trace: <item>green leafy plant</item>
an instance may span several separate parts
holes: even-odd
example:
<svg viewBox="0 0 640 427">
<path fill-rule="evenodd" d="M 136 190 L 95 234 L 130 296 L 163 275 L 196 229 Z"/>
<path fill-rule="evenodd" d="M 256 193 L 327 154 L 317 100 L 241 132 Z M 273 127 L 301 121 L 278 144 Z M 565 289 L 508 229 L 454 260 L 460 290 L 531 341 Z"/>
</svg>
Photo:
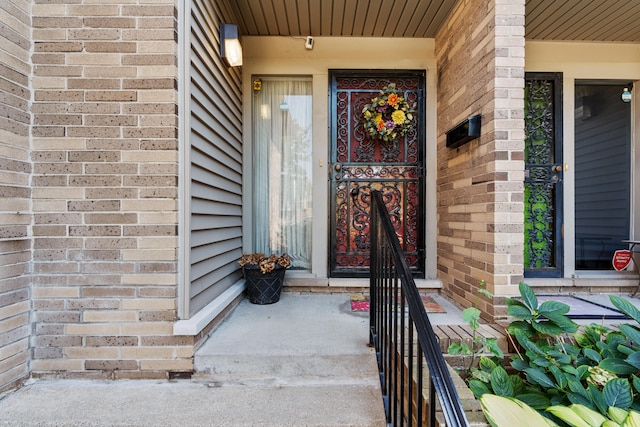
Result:
<svg viewBox="0 0 640 427">
<path fill-rule="evenodd" d="M 617 331 L 595 323 L 584 327 L 578 333 L 576 324 L 567 317 L 569 307 L 559 302 L 549 301 L 539 304 L 536 296 L 528 285 L 521 283 L 519 288 L 521 299 L 507 299 L 508 313 L 516 319 L 508 326 L 508 331 L 517 341 L 517 354 L 512 357 L 510 365 L 515 373 L 508 374 L 499 360 L 480 357 L 478 370 L 473 371 L 468 383 L 475 396 L 479 398 L 485 394 L 493 394 L 517 399 L 542 412 L 549 407 L 560 406 L 581 405 L 606 417 L 613 407 L 625 411 L 640 410 L 640 379 L 637 375 L 640 369 L 640 311 L 632 304 L 621 297 L 611 296 L 610 300 L 617 308 L 635 320 L 636 324 L 620 324 Z"/>
<path fill-rule="evenodd" d="M 523 402 L 513 398 L 504 397 L 491 394 L 485 394 L 480 399 L 483 412 L 490 425 L 494 427 L 511 427 L 515 426 L 524 427 L 532 427 L 557 426 L 557 424 L 546 418 Z"/>
<path fill-rule="evenodd" d="M 640 413 L 633 410 L 626 411 L 615 407 L 610 408 L 605 416 L 583 405 L 573 404 L 569 406 L 555 405 L 546 409 L 545 413 L 553 415 L 554 420 L 547 418 L 525 403 L 513 398 L 499 396 L 491 394 L 485 394 L 480 399 L 482 409 L 488 422 L 494 427 L 509 427 L 518 426 L 522 427 L 535 426 L 539 427 L 546 426 L 558 426 L 555 420 L 570 427 L 640 427 Z"/>
<path fill-rule="evenodd" d="M 478 292 L 474 306 L 467 308 L 462 312 L 463 320 L 468 323 L 472 331 L 472 335 L 471 344 L 464 342 L 450 344 L 448 351 L 449 354 L 463 356 L 463 360 L 469 356 L 469 362 L 465 364 L 461 376 L 468 377 L 479 355 L 485 353 L 489 353 L 499 358 L 503 358 L 504 354 L 497 342 L 497 338 L 486 338 L 479 333 L 481 311 L 477 308 L 479 296 L 483 295 L 489 299 L 493 298 L 493 294 L 486 289 L 486 281 L 480 280 Z"/>
</svg>

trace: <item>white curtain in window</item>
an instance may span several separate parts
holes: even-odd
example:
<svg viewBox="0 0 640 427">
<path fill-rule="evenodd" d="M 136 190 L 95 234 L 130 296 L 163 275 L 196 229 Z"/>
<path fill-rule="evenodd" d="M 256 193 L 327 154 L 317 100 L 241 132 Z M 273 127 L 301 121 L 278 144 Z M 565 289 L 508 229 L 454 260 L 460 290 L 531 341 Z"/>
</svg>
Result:
<svg viewBox="0 0 640 427">
<path fill-rule="evenodd" d="M 263 79 L 261 90 L 254 91 L 253 108 L 253 206 L 254 251 L 268 254 L 285 252 L 291 256 L 292 268 L 311 269 L 311 211 L 312 205 L 311 154 L 312 113 L 311 80 L 272 79 Z"/>
</svg>

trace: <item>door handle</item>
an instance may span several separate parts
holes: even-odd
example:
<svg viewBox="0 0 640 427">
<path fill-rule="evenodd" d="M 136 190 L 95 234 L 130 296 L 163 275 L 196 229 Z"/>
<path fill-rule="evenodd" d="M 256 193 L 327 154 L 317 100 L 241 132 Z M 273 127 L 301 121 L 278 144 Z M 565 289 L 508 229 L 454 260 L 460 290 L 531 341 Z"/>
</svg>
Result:
<svg viewBox="0 0 640 427">
<path fill-rule="evenodd" d="M 357 187 L 353 187 L 350 191 L 350 195 L 353 200 L 355 201 L 356 197 L 357 197 L 359 192 L 359 188 Z"/>
<path fill-rule="evenodd" d="M 554 165 L 551 170 L 552 172 L 552 173 L 556 174 L 562 172 L 563 168 L 563 166 L 561 165 Z"/>
</svg>

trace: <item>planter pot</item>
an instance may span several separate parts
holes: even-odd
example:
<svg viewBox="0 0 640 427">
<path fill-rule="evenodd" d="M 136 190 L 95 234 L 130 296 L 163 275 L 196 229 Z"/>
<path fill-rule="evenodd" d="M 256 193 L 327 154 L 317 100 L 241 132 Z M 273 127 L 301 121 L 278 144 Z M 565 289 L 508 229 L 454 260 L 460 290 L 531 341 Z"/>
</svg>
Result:
<svg viewBox="0 0 640 427">
<path fill-rule="evenodd" d="M 286 269 L 278 265 L 272 272 L 263 274 L 258 266 L 252 265 L 244 265 L 243 270 L 246 281 L 247 294 L 250 302 L 256 304 L 271 304 L 279 301 Z"/>
</svg>

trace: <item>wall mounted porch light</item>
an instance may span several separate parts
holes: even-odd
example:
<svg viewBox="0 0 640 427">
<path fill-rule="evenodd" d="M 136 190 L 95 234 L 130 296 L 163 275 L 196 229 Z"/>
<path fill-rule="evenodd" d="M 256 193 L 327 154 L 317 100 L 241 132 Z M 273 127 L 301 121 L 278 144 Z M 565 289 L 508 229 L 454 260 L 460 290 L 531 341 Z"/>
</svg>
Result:
<svg viewBox="0 0 640 427">
<path fill-rule="evenodd" d="M 621 98 L 623 102 L 628 103 L 632 100 L 632 96 L 631 92 L 629 88 L 630 86 L 629 87 L 625 87 L 622 93 Z"/>
<path fill-rule="evenodd" d="M 239 39 L 237 26 L 233 24 L 223 24 L 220 25 L 220 55 L 228 66 L 242 66 L 242 48 Z"/>
</svg>

